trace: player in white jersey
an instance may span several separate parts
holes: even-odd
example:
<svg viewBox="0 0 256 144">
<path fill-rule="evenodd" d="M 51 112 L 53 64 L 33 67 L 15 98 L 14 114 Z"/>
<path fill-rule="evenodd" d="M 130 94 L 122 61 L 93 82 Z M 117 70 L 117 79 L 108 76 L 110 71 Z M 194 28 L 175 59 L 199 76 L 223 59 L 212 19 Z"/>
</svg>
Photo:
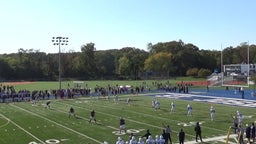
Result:
<svg viewBox="0 0 256 144">
<path fill-rule="evenodd" d="M 165 144 L 165 140 L 162 135 L 160 135 L 159 144 Z"/>
<path fill-rule="evenodd" d="M 150 134 L 147 140 L 146 139 L 146 144 L 154 144 L 154 140 L 153 140 L 151 135 Z"/>
<path fill-rule="evenodd" d="M 215 108 L 212 106 L 211 105 L 210 112 L 211 121 L 213 121 L 215 116 Z"/>
<path fill-rule="evenodd" d="M 189 103 L 187 106 L 188 116 L 192 116 L 192 107 Z"/>
<path fill-rule="evenodd" d="M 171 113 L 174 112 L 175 108 L 175 105 L 172 101 L 170 108 L 171 106 Z"/>
<path fill-rule="evenodd" d="M 143 140 L 144 139 L 140 137 L 137 144 L 145 144 Z"/>
<path fill-rule="evenodd" d="M 238 124 L 241 125 L 242 125 L 243 117 L 241 112 L 237 111 Z"/>
<path fill-rule="evenodd" d="M 137 144 L 137 142 L 135 138 L 135 136 L 132 136 L 131 140 L 130 140 L 129 144 Z"/>
<path fill-rule="evenodd" d="M 160 140 L 159 135 L 156 135 L 155 138 L 155 144 L 160 144 Z"/>
<path fill-rule="evenodd" d="M 117 142 L 116 140 L 116 144 L 125 144 L 121 137 L 118 137 Z"/>
<path fill-rule="evenodd" d="M 118 103 L 119 99 L 118 100 L 118 95 L 115 95 L 114 102 L 117 103 Z"/>
<path fill-rule="evenodd" d="M 51 101 L 48 100 L 46 103 L 45 108 L 50 109 L 51 109 L 50 106 Z"/>
<path fill-rule="evenodd" d="M 108 93 L 106 97 L 105 96 L 107 102 L 108 101 L 110 100 L 110 95 Z"/>
<path fill-rule="evenodd" d="M 156 100 L 155 103 L 155 110 L 160 109 L 160 102 Z"/>
<path fill-rule="evenodd" d="M 155 107 L 155 99 L 152 99 L 151 105 L 153 110 Z"/>
<path fill-rule="evenodd" d="M 126 100 L 126 104 L 129 105 L 131 101 L 132 100 L 128 97 Z"/>
</svg>

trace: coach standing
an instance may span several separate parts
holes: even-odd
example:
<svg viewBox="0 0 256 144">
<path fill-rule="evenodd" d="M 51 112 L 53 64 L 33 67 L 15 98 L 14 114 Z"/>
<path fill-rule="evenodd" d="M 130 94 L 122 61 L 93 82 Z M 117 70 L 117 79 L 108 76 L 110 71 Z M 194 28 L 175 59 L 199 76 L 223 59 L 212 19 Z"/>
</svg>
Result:
<svg viewBox="0 0 256 144">
<path fill-rule="evenodd" d="M 194 128 L 196 135 L 196 143 L 199 136 L 200 139 L 202 143 L 203 141 L 202 142 L 201 132 L 201 128 L 199 124 L 199 122 L 197 122 L 195 128 Z"/>
<path fill-rule="evenodd" d="M 184 144 L 185 136 L 185 131 L 184 133 L 183 129 L 181 129 L 178 135 L 179 137 L 179 144 Z"/>
<path fill-rule="evenodd" d="M 172 132 L 170 126 L 168 124 L 166 127 L 166 131 L 168 138 L 170 142 L 170 144 L 172 144 L 171 133 Z"/>
</svg>

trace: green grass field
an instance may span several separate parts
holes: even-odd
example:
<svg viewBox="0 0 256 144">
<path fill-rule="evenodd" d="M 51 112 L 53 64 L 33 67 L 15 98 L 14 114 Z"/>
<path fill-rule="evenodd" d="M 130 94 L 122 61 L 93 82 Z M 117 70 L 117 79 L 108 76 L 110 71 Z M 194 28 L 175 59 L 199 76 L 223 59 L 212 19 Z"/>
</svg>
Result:
<svg viewBox="0 0 256 144">
<path fill-rule="evenodd" d="M 195 143 L 195 138 L 194 127 L 196 122 L 200 122 L 202 127 L 202 135 L 204 140 L 211 144 L 224 144 L 229 127 L 234 124 L 230 114 L 235 114 L 237 110 L 241 111 L 245 117 L 244 122 L 250 124 L 255 121 L 255 111 L 253 108 L 239 107 L 216 104 L 212 104 L 204 102 L 196 102 L 183 100 L 164 98 L 158 98 L 161 104 L 161 109 L 156 111 L 151 108 L 152 97 L 146 94 L 137 96 L 125 95 L 119 95 L 120 101 L 116 104 L 113 97 L 108 101 L 103 98 L 91 97 L 79 97 L 74 99 L 56 100 L 51 100 L 51 111 L 45 108 L 46 101 L 41 100 L 36 106 L 29 102 L 10 103 L 8 104 L 0 103 L 0 144 L 89 144 L 93 144 L 102 143 L 106 141 L 110 144 L 114 144 L 119 136 L 128 141 L 130 133 L 135 133 L 137 139 L 140 136 L 145 134 L 147 129 L 149 129 L 154 139 L 155 135 L 160 135 L 165 125 L 170 125 L 172 132 L 172 137 L 173 143 L 178 143 L 178 139 L 177 134 L 182 127 L 186 134 L 185 144 L 190 144 Z M 156 86 L 152 85 L 153 80 L 147 81 L 84 81 L 82 88 L 86 86 L 93 89 L 97 85 L 104 87 L 108 85 L 126 85 L 139 86 L 146 82 L 151 89 L 156 89 Z M 59 82 L 33 82 L 33 83 L 13 85 L 16 90 L 50 90 L 59 88 Z M 119 134 L 119 120 L 120 116 L 124 117 L 126 122 L 127 134 L 123 133 Z M 181 78 L 169 80 L 170 83 L 174 84 L 181 81 L 202 81 L 205 79 Z M 97 124 L 89 124 L 88 122 L 92 108 L 96 111 Z M 211 122 L 209 110 L 211 105 L 215 105 L 216 113 L 215 120 Z M 68 119 L 68 111 L 71 106 L 75 108 L 78 119 L 72 117 Z M 193 105 L 193 116 L 187 116 L 187 103 Z M 73 87 L 73 81 L 62 81 L 62 88 Z M 170 113 L 170 106 L 171 102 L 175 102 L 176 108 L 174 113 Z M 235 137 L 230 137 L 229 144 L 237 143 Z M 130 97 L 132 101 L 129 105 L 125 104 L 127 97 Z M 157 82 L 165 84 L 168 80 L 158 80 Z M 197 88 L 205 89 L 205 86 L 201 87 L 192 87 Z"/>
<path fill-rule="evenodd" d="M 44 108 L 45 101 L 41 101 L 36 105 L 32 105 L 31 102 L 24 102 L 4 104 L 0 104 L 0 144 L 53 144 L 57 143 L 66 144 L 93 144 L 102 143 L 106 141 L 110 144 L 115 144 L 118 136 L 121 136 L 124 140 L 128 140 L 129 134 L 132 132 L 138 137 L 145 134 L 148 128 L 153 136 L 162 134 L 163 125 L 170 125 L 172 132 L 172 139 L 174 143 L 178 143 L 178 139 L 177 134 L 182 127 L 186 134 L 185 143 L 190 143 L 195 142 L 194 126 L 195 122 L 201 122 L 203 141 L 212 138 L 216 138 L 210 141 L 204 143 L 224 143 L 225 139 L 222 136 L 226 137 L 229 127 L 233 125 L 231 114 L 235 114 L 236 110 L 241 111 L 245 117 L 244 122 L 249 124 L 255 121 L 255 109 L 242 107 L 237 107 L 214 104 L 216 111 L 215 121 L 210 121 L 209 110 L 212 104 L 208 103 L 196 102 L 181 100 L 173 100 L 165 98 L 158 98 L 161 104 L 160 110 L 153 110 L 150 105 L 153 97 L 142 95 L 135 96 L 127 95 L 121 95 L 118 103 L 113 102 L 113 97 L 108 101 L 102 98 L 92 97 L 81 97 L 74 99 L 61 100 L 61 99 L 51 101 L 51 110 Z M 120 116 L 124 117 L 126 122 L 127 134 L 119 134 L 119 120 Z M 97 124 L 89 124 L 90 112 L 93 108 L 96 112 Z M 67 117 L 70 106 L 74 107 L 76 113 L 79 118 Z M 193 107 L 193 116 L 187 116 L 187 111 L 186 107 L 189 102 Z M 175 112 L 170 113 L 170 103 L 173 101 L 176 105 Z M 125 102 L 128 96 L 132 101 L 128 106 Z M 235 139 L 231 138 L 229 143 L 236 143 Z"/>
</svg>

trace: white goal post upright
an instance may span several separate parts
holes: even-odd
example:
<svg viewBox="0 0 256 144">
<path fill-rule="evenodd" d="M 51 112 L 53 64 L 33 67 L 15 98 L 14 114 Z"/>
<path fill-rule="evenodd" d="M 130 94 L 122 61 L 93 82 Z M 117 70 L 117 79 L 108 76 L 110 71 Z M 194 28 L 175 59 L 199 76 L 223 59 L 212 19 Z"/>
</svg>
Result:
<svg viewBox="0 0 256 144">
<path fill-rule="evenodd" d="M 221 86 L 223 86 L 223 79 L 224 75 L 223 68 L 223 52 L 222 43 L 221 45 Z"/>
<path fill-rule="evenodd" d="M 247 84 L 249 88 L 249 85 L 250 81 L 249 83 L 250 78 L 249 80 L 250 76 L 250 67 L 249 54 L 249 41 L 246 43 L 248 44 L 247 47 L 248 45 L 247 50 L 247 59 L 248 65 L 248 69 L 247 73 L 248 71 L 247 76 Z"/>
<path fill-rule="evenodd" d="M 229 140 L 229 139 L 231 132 L 232 127 L 230 126 L 228 130 L 228 131 L 225 144 L 228 144 Z"/>
<path fill-rule="evenodd" d="M 225 69 L 223 62 L 223 54 L 222 43 L 221 46 L 221 86 L 225 86 L 238 87 L 249 87 L 250 69 L 249 54 L 249 40 L 248 42 L 244 42 L 247 43 L 247 74 L 246 79 L 247 83 L 245 85 L 237 84 L 238 85 L 234 84 L 226 84 L 224 83 L 225 77 L 224 73 Z"/>
<path fill-rule="evenodd" d="M 85 88 L 84 83 L 84 81 L 73 81 L 74 88 L 79 88 L 77 89 Z"/>
</svg>

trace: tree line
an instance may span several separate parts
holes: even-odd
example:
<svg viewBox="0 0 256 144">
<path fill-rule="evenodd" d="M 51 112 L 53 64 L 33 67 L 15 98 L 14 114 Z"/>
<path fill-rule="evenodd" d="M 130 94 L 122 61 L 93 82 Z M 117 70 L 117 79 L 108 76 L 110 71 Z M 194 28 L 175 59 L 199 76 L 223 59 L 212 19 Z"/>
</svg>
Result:
<svg viewBox="0 0 256 144">
<path fill-rule="evenodd" d="M 138 48 L 130 47 L 125 47 L 120 49 L 100 50 L 96 50 L 95 43 L 88 43 L 81 46 L 81 52 L 69 52 L 61 53 L 60 57 L 61 69 L 61 78 L 72 79 L 91 80 L 98 79 L 149 79 L 157 77 L 162 78 L 180 76 L 197 76 L 202 77 L 210 75 L 214 70 L 220 72 L 221 68 L 221 54 L 223 64 L 230 64 L 247 63 L 248 55 L 247 51 L 249 46 L 250 55 L 249 58 L 250 63 L 256 63 L 256 45 L 247 45 L 247 43 L 243 43 L 235 47 L 227 47 L 222 50 L 201 50 L 196 46 L 190 43 L 186 44 L 180 40 L 179 41 L 161 42 L 156 44 L 148 43 L 147 46 L 147 51 Z M 47 54 L 38 50 L 20 48 L 17 53 L 7 54 L 0 54 L 0 80 L 57 80 L 59 75 L 59 53 Z"/>
</svg>

